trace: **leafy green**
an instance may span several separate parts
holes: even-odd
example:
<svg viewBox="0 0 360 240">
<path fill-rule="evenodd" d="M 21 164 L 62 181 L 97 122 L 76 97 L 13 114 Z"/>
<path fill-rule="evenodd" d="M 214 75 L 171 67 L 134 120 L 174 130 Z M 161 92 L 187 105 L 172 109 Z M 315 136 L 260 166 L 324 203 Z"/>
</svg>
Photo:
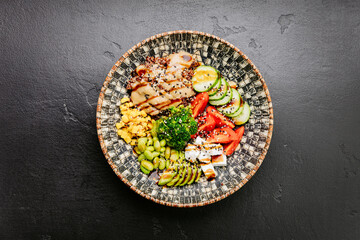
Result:
<svg viewBox="0 0 360 240">
<path fill-rule="evenodd" d="M 190 107 L 185 107 L 181 106 L 177 108 L 173 107 L 170 108 L 170 115 L 167 117 L 163 117 L 157 121 L 157 135 L 160 140 L 165 139 L 168 146 L 177 150 L 181 150 L 184 149 L 187 143 L 190 139 L 192 134 L 196 134 L 198 128 L 197 123 L 192 116 L 192 112 Z"/>
</svg>

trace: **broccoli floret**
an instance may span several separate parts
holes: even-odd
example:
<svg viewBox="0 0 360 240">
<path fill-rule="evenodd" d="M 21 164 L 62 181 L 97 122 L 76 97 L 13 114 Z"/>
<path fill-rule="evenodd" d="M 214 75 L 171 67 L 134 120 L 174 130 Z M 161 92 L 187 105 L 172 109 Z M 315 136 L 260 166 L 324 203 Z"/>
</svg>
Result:
<svg viewBox="0 0 360 240">
<path fill-rule="evenodd" d="M 188 141 L 190 140 L 191 136 L 197 132 L 197 123 L 192 116 L 192 112 L 190 108 L 181 106 L 179 108 L 171 107 L 170 110 L 170 116 L 161 118 L 157 122 L 157 134 L 160 140 L 165 139 L 167 143 L 170 147 L 175 149 L 180 150 L 184 149 Z"/>
</svg>

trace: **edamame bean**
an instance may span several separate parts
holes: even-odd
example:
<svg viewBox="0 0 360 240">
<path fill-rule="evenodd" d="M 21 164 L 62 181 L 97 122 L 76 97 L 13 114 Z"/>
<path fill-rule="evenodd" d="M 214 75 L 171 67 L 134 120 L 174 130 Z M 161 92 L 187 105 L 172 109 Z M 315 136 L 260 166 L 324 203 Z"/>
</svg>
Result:
<svg viewBox="0 0 360 240">
<path fill-rule="evenodd" d="M 146 150 L 153 152 L 155 150 L 153 146 L 150 146 L 146 147 Z"/>
<path fill-rule="evenodd" d="M 138 149 L 137 145 L 134 149 L 135 152 L 140 155 L 141 153 L 142 152 Z"/>
<path fill-rule="evenodd" d="M 156 142 L 154 141 L 159 141 L 158 137 L 153 137 L 153 141 Z"/>
<path fill-rule="evenodd" d="M 144 152 L 146 149 L 146 144 L 148 139 L 144 137 L 145 138 L 139 138 L 138 141 L 138 148 L 140 152 Z"/>
<path fill-rule="evenodd" d="M 160 158 L 159 157 L 155 157 L 153 160 L 154 169 L 157 169 L 159 166 L 160 162 Z"/>
<path fill-rule="evenodd" d="M 166 168 L 167 169 L 168 169 L 170 164 L 170 160 L 167 160 L 165 164 Z"/>
<path fill-rule="evenodd" d="M 160 152 L 161 148 L 160 142 L 159 141 L 155 141 L 154 143 L 154 147 L 156 151 Z"/>
<path fill-rule="evenodd" d="M 141 166 L 142 166 L 146 169 L 151 172 L 152 171 L 154 167 L 152 163 L 149 161 L 145 160 L 141 162 Z"/>
<path fill-rule="evenodd" d="M 166 162 L 164 158 L 160 158 L 159 167 L 160 170 L 163 170 L 165 168 L 166 164 Z"/>
<path fill-rule="evenodd" d="M 163 153 L 165 152 L 166 148 L 165 147 L 161 147 L 160 152 Z"/>
<path fill-rule="evenodd" d="M 153 144 L 153 139 L 151 138 L 149 138 L 147 142 L 147 146 L 152 146 Z"/>
<path fill-rule="evenodd" d="M 154 157 L 151 151 L 147 150 L 145 150 L 143 154 L 144 154 L 145 158 L 149 160 L 152 160 Z"/>
<path fill-rule="evenodd" d="M 161 148 L 162 146 L 163 148 L 166 144 L 166 140 L 164 139 L 160 141 Z"/>
<path fill-rule="evenodd" d="M 145 168 L 144 167 L 140 165 L 140 168 L 143 173 L 147 175 L 151 172 Z"/>
<path fill-rule="evenodd" d="M 144 154 L 140 154 L 138 158 L 139 163 L 140 162 L 146 158 Z"/>
<path fill-rule="evenodd" d="M 170 158 L 171 151 L 170 147 L 166 147 L 165 154 L 165 158 L 168 159 Z"/>
<path fill-rule="evenodd" d="M 155 151 L 153 152 L 152 153 L 153 157 L 157 157 L 161 154 L 160 153 Z"/>
</svg>

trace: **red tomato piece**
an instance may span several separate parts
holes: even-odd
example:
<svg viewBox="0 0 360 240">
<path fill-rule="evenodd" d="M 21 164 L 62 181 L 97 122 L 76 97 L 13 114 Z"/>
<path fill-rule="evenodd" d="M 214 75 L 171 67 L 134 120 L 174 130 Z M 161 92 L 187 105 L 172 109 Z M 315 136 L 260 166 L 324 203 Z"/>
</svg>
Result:
<svg viewBox="0 0 360 240">
<path fill-rule="evenodd" d="M 204 93 L 197 94 L 196 98 L 193 100 L 191 104 L 192 108 L 193 115 L 194 119 L 196 117 L 205 110 L 205 108 L 209 100 L 209 96 L 207 92 L 202 92 Z"/>
<path fill-rule="evenodd" d="M 213 130 L 213 131 L 207 139 L 206 141 L 210 143 L 228 143 L 233 141 L 237 139 L 237 137 L 235 133 L 232 129 L 228 127 L 223 127 L 225 128 L 217 128 Z"/>
<path fill-rule="evenodd" d="M 208 114 L 207 115 L 199 118 L 198 122 L 199 126 L 198 128 L 198 132 L 203 131 L 212 131 L 215 127 L 216 123 L 214 117 L 212 115 Z"/>
<path fill-rule="evenodd" d="M 209 106 L 206 110 L 206 112 L 214 117 L 216 121 L 216 127 L 227 126 L 231 128 L 234 128 L 235 126 L 235 124 L 228 118 L 222 114 L 212 106 Z"/>
<path fill-rule="evenodd" d="M 236 138 L 237 136 L 236 140 L 233 141 L 229 143 L 224 145 L 224 151 L 225 155 L 231 155 L 236 149 L 239 144 L 244 133 L 244 126 L 241 126 L 241 127 L 235 130 Z"/>
</svg>

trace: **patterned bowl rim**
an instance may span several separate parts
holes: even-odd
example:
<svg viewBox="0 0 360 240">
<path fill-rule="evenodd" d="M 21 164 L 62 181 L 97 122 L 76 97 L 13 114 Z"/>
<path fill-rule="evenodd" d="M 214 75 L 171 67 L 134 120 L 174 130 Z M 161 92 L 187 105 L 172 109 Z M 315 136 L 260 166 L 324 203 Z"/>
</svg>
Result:
<svg viewBox="0 0 360 240">
<path fill-rule="evenodd" d="M 167 206 L 188 208 L 208 205 L 219 201 L 229 196 L 246 184 L 257 171 L 265 158 L 270 145 L 273 129 L 273 108 L 269 92 L 266 84 L 258 69 L 246 55 L 236 47 L 227 41 L 222 39 L 219 37 L 204 32 L 188 30 L 179 30 L 173 31 L 166 32 L 152 36 L 135 45 L 130 49 L 117 61 L 108 74 L 102 86 L 97 105 L 96 118 L 96 124 L 98 137 L 102 151 L 109 164 L 117 176 L 131 189 L 141 196 L 160 204 Z M 167 35 L 178 34 L 183 34 L 181 33 L 197 34 L 213 38 L 225 44 L 233 49 L 241 55 L 252 67 L 260 79 L 266 95 L 269 105 L 270 121 L 268 134 L 266 140 L 266 144 L 255 166 L 239 184 L 222 195 L 213 199 L 198 203 L 189 203 L 185 204 L 181 203 L 176 203 L 160 200 L 144 193 L 130 183 L 119 171 L 109 155 L 105 146 L 101 129 L 101 112 L 105 91 L 112 78 L 115 71 L 126 58 L 139 47 L 148 42 Z"/>
</svg>

